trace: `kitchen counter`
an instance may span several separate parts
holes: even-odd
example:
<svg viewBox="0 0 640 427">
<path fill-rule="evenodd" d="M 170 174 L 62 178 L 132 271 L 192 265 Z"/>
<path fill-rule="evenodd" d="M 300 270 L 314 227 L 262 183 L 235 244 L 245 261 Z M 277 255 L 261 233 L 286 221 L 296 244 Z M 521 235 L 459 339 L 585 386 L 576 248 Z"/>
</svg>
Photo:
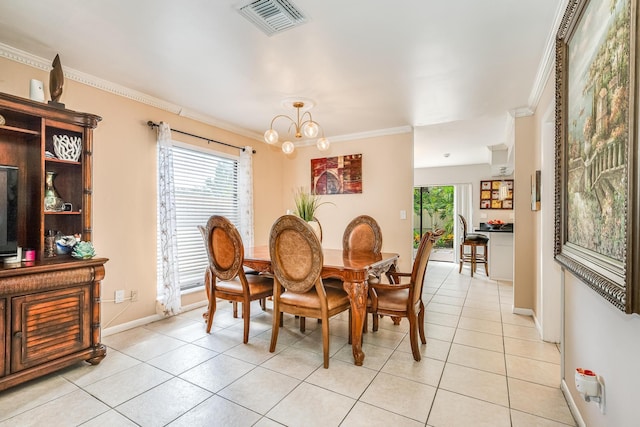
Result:
<svg viewBox="0 0 640 427">
<path fill-rule="evenodd" d="M 480 227 L 476 228 L 474 232 L 485 234 L 489 239 L 488 247 L 489 257 L 489 277 L 494 280 L 498 280 L 513 281 L 513 223 L 508 223 L 497 229 L 491 228 L 485 223 L 480 223 Z"/>
<path fill-rule="evenodd" d="M 513 228 L 514 224 L 512 223 L 506 223 L 502 225 L 502 226 L 498 228 L 492 227 L 489 225 L 485 223 L 480 223 L 478 228 L 477 228 L 473 231 L 478 232 L 488 232 L 509 233 L 513 233 Z"/>
</svg>

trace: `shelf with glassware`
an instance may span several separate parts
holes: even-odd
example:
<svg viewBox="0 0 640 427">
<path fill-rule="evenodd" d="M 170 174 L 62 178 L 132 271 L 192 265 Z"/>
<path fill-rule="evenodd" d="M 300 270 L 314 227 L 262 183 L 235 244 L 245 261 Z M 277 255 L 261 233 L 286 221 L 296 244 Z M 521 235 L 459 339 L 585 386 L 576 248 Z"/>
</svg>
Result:
<svg viewBox="0 0 640 427">
<path fill-rule="evenodd" d="M 45 165 L 43 173 L 43 213 L 44 217 L 42 258 L 68 254 L 69 248 L 55 244 L 52 251 L 52 244 L 46 240 L 53 235 L 57 243 L 66 236 L 78 236 L 82 240 L 89 241 L 91 231 L 88 225 L 88 217 L 83 215 L 85 202 L 90 199 L 91 189 L 89 180 L 88 186 L 84 181 L 85 169 L 84 162 L 91 159 L 90 154 L 83 156 L 86 127 L 80 126 L 45 119 L 44 157 Z"/>
</svg>

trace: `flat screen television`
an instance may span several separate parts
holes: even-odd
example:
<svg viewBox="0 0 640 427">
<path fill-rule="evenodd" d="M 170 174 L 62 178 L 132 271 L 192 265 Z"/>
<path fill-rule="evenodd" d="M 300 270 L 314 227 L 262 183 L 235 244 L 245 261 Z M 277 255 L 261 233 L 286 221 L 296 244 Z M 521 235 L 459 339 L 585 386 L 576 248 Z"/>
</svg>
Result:
<svg viewBox="0 0 640 427">
<path fill-rule="evenodd" d="M 14 166 L 10 166 L 0 165 L 0 257 L 15 256 L 17 252 L 18 218 L 18 168 Z"/>
</svg>

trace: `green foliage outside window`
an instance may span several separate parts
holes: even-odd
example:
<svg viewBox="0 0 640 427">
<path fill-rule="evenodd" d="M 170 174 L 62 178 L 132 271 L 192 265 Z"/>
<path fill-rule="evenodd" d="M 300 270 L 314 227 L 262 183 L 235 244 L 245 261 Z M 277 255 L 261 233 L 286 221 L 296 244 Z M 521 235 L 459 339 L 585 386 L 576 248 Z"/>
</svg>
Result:
<svg viewBox="0 0 640 427">
<path fill-rule="evenodd" d="M 453 248 L 454 221 L 453 216 L 454 194 L 454 186 L 436 186 L 433 187 L 414 188 L 414 212 L 418 218 L 414 232 L 414 248 L 417 248 L 421 237 L 424 232 L 439 229 L 444 229 L 445 231 L 442 237 L 436 242 L 435 247 L 440 248 Z M 422 234 L 420 228 L 420 217 L 422 220 Z"/>
</svg>

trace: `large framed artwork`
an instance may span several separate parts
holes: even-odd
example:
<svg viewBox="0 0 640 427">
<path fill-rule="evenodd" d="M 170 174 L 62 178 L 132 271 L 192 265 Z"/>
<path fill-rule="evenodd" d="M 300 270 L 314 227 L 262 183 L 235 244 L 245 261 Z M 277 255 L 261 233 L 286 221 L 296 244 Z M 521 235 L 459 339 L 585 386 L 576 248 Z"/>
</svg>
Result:
<svg viewBox="0 0 640 427">
<path fill-rule="evenodd" d="M 362 193 L 362 154 L 349 155 L 314 159 L 311 160 L 311 187 L 312 193 L 320 195 L 335 194 L 347 194 Z"/>
<path fill-rule="evenodd" d="M 640 286 L 638 279 L 640 264 L 640 237 L 638 220 L 639 206 L 637 171 L 638 148 L 637 143 L 636 74 L 637 0 L 570 0 L 556 38 L 556 129 L 555 258 L 563 266 L 615 306 L 628 313 L 640 312 Z"/>
</svg>

